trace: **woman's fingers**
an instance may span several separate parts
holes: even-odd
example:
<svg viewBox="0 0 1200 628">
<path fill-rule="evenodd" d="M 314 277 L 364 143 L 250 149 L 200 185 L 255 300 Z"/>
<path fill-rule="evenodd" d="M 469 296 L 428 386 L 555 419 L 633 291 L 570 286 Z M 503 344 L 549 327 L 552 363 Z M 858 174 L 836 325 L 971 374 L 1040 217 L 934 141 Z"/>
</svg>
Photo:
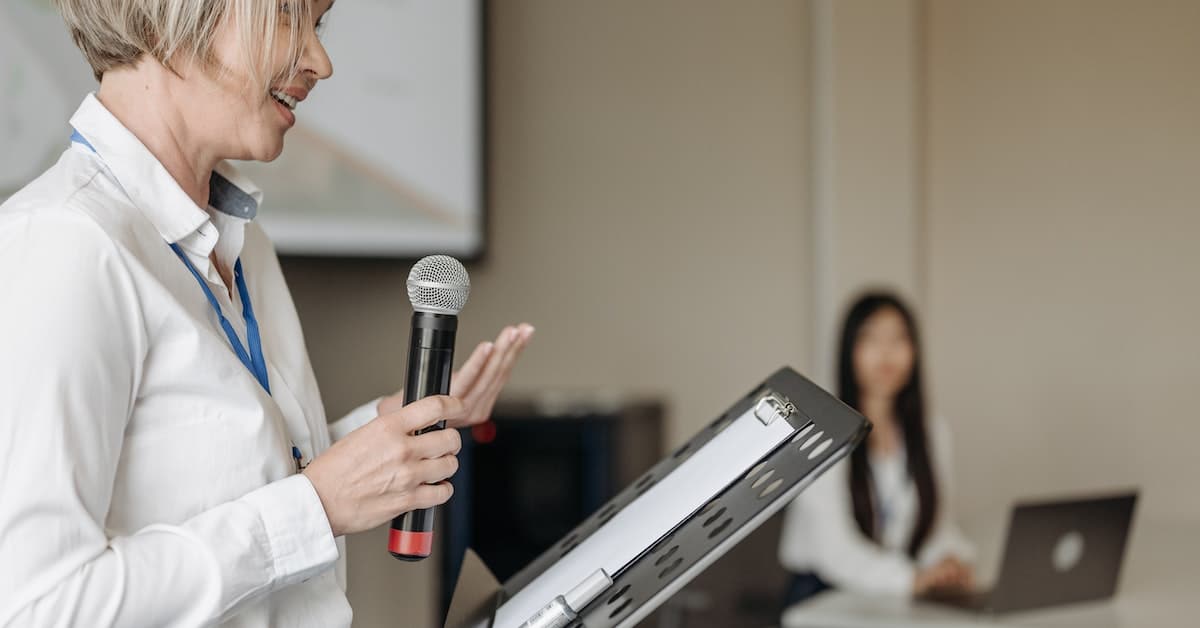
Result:
<svg viewBox="0 0 1200 628">
<path fill-rule="evenodd" d="M 931 590 L 944 589 L 951 589 L 963 586 L 957 562 L 949 559 L 945 559 L 918 572 L 917 577 L 914 582 L 914 593 L 923 594 Z"/>
<path fill-rule="evenodd" d="M 956 561 L 956 569 L 955 580 L 957 585 L 965 589 L 971 589 L 974 585 L 973 571 L 970 566 L 962 562 Z"/>
<path fill-rule="evenodd" d="M 961 587 L 965 588 L 971 586 L 971 570 L 966 564 L 954 557 L 949 557 L 941 563 L 946 567 L 946 572 L 944 577 L 948 584 L 948 586 Z"/>
<path fill-rule="evenodd" d="M 480 380 L 474 392 L 478 395 L 475 400 L 486 400 L 501 388 L 507 381 L 517 358 L 523 350 L 533 333 L 533 328 L 528 325 L 523 325 L 517 328 L 513 328 L 504 340 L 503 346 L 498 345 L 498 349 L 489 363 L 484 375 Z"/>
<path fill-rule="evenodd" d="M 466 414 L 463 421 L 451 424 L 457 427 L 476 424 L 488 418 L 499 394 L 509 379 L 517 358 L 527 345 L 534 331 L 532 325 L 522 324 L 516 327 L 507 327 L 502 330 L 482 364 L 478 364 L 479 370 L 471 374 L 469 383 L 458 389 L 466 406 Z M 456 375 L 456 381 L 460 376 Z"/>
<path fill-rule="evenodd" d="M 419 400 L 381 418 L 393 423 L 404 433 L 411 433 L 433 425 L 440 421 L 456 421 L 464 418 L 466 407 L 461 400 L 448 396 L 431 396 Z"/>
<path fill-rule="evenodd" d="M 452 377 L 451 388 L 451 394 L 456 397 L 462 398 L 468 395 L 478 379 L 494 349 L 496 343 L 490 342 L 481 342 L 475 349 L 469 358 Z"/>
<path fill-rule="evenodd" d="M 940 562 L 935 568 L 936 578 L 936 584 L 937 588 L 958 589 L 969 589 L 972 584 L 971 571 L 966 565 L 954 558 L 949 558 Z"/>
<path fill-rule="evenodd" d="M 505 359 L 512 351 L 514 346 L 520 341 L 521 336 L 520 327 L 505 327 L 495 341 L 495 348 L 486 363 L 480 375 L 475 381 L 469 394 L 473 398 L 478 399 L 487 391 L 491 383 L 499 374 L 501 366 Z"/>
<path fill-rule="evenodd" d="M 495 347 L 495 342 L 481 342 L 474 350 L 466 362 L 452 375 L 450 395 L 463 400 L 475 386 L 475 382 L 486 365 Z M 404 393 L 403 389 L 394 394 L 383 398 L 379 403 L 377 409 L 381 415 L 395 412 L 404 406 L 403 399 Z"/>
<path fill-rule="evenodd" d="M 535 330 L 532 326 L 523 325 L 518 329 L 516 339 L 509 346 L 507 351 L 496 354 L 496 366 L 490 377 L 484 380 L 487 387 L 480 400 L 472 404 L 471 418 L 476 419 L 486 418 L 503 388 L 511 377 L 511 373 L 517 359 L 531 340 Z"/>
<path fill-rule="evenodd" d="M 453 486 L 448 482 L 443 481 L 435 484 L 422 484 L 413 490 L 406 501 L 406 505 L 411 510 L 417 510 L 434 507 L 446 503 L 453 494 Z"/>
<path fill-rule="evenodd" d="M 449 455 L 456 455 L 461 449 L 461 435 L 454 429 L 445 429 L 432 431 L 411 437 L 410 446 L 413 459 L 419 460 L 434 459 Z"/>
<path fill-rule="evenodd" d="M 303 471 L 319 497 L 336 536 L 367 530 L 400 513 L 435 506 L 448 500 L 453 490 L 446 481 L 458 470 L 457 454 L 461 447 L 461 438 L 457 430 L 436 430 L 418 434 L 413 433 L 442 420 L 459 421 L 465 416 L 463 402 L 450 396 L 435 396 L 420 400 L 393 413 L 378 417 L 362 429 L 356 430 L 316 457 Z"/>
<path fill-rule="evenodd" d="M 450 395 L 463 401 L 465 408 L 462 416 L 449 416 L 445 418 L 451 426 L 462 426 L 477 423 L 487 418 L 499 394 L 508 380 L 517 358 L 528 344 L 534 332 L 534 328 L 526 323 L 516 326 L 508 326 L 502 329 L 496 340 L 478 344 L 469 358 L 452 377 Z M 384 397 L 376 408 L 381 416 L 399 413 L 404 407 L 402 390 L 393 395 Z"/>
<path fill-rule="evenodd" d="M 446 455 L 441 457 L 420 461 L 416 466 L 414 477 L 422 484 L 435 484 L 449 479 L 459 470 L 459 463 L 455 455 Z"/>
</svg>

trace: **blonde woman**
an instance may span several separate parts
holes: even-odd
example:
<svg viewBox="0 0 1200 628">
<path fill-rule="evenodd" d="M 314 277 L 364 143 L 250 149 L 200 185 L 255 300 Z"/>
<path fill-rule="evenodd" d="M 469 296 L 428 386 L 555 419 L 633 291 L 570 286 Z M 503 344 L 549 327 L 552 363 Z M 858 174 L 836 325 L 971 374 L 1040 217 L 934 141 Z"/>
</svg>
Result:
<svg viewBox="0 0 1200 628">
<path fill-rule="evenodd" d="M 317 34 L 333 0 L 56 0 L 71 34 L 100 83 L 64 127 L 65 152 L 55 165 L 0 206 L 0 456 L 0 626 L 193 626 L 220 623 L 241 626 L 350 626 L 351 614 L 344 591 L 343 536 L 376 527 L 403 512 L 446 502 L 460 444 L 455 429 L 413 436 L 413 431 L 443 419 L 458 427 L 484 420 L 533 330 L 527 324 L 506 328 L 495 342 L 480 344 L 457 374 L 451 396 L 430 398 L 403 408 L 400 395 L 371 402 L 328 427 L 293 304 L 271 244 L 253 219 L 262 195 L 223 160 L 271 160 L 279 155 L 304 99 L 333 69 Z"/>
</svg>

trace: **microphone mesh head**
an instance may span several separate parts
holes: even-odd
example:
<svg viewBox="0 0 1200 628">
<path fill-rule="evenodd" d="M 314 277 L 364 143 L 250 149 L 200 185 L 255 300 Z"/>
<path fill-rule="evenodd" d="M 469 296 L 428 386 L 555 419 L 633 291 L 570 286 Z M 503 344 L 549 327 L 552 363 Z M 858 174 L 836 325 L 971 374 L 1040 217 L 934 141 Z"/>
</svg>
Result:
<svg viewBox="0 0 1200 628">
<path fill-rule="evenodd" d="M 407 280 L 407 292 L 414 309 L 425 312 L 457 315 L 465 305 L 470 293 L 470 282 L 468 274 L 460 262 L 452 257 L 441 255 L 424 257 L 414 265 Z"/>
</svg>

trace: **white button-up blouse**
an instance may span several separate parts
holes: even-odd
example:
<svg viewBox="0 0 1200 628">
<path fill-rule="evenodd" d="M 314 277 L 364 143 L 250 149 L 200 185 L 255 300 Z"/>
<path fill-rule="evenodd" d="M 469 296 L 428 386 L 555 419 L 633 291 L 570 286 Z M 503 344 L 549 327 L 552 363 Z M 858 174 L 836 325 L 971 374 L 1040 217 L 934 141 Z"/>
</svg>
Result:
<svg viewBox="0 0 1200 628">
<path fill-rule="evenodd" d="M 947 424 L 936 417 L 929 421 L 929 442 L 934 478 L 939 490 L 938 507 L 930 533 L 914 561 L 905 553 L 919 516 L 919 499 L 915 485 L 908 474 L 905 455 L 900 453 L 884 458 L 871 458 L 870 463 L 877 513 L 880 517 L 880 541 L 876 543 L 863 534 L 854 519 L 849 483 L 850 462 L 841 461 L 819 478 L 789 506 L 784 521 L 779 550 L 780 562 L 793 573 L 815 573 L 831 586 L 855 592 L 896 596 L 910 596 L 917 568 L 930 566 L 949 556 L 973 563 L 976 550 L 962 533 L 956 521 L 953 497 L 951 433 Z"/>
<path fill-rule="evenodd" d="M 344 592 L 343 542 L 332 535 L 323 507 L 291 452 L 296 446 L 304 464 L 330 446 L 331 436 L 294 306 L 270 241 L 253 221 L 261 194 L 225 163 L 213 174 L 209 209 L 194 204 L 145 146 L 90 94 L 70 121 L 79 137 L 52 168 L 0 207 L 0 626 L 191 626 L 218 623 L 240 626 L 350 626 L 351 613 Z M 271 391 L 269 395 L 236 355 L 199 283 L 169 246 L 176 242 L 209 286 L 243 345 L 247 342 L 240 294 L 228 290 L 210 259 L 210 252 L 230 268 L 240 256 L 253 309 L 259 320 Z M 342 435 L 373 417 L 373 404 L 367 404 L 333 427 Z"/>
</svg>

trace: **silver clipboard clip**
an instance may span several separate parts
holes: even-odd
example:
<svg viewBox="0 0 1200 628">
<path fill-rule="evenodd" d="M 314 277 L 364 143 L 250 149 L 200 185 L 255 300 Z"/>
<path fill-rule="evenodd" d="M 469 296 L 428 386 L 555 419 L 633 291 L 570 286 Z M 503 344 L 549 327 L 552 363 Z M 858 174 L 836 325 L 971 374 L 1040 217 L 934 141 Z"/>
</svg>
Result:
<svg viewBox="0 0 1200 628">
<path fill-rule="evenodd" d="M 787 397 L 773 391 L 766 394 L 757 401 L 753 411 L 756 418 L 765 425 L 769 425 L 776 420 L 786 420 L 797 413 L 798 409 Z"/>
</svg>

